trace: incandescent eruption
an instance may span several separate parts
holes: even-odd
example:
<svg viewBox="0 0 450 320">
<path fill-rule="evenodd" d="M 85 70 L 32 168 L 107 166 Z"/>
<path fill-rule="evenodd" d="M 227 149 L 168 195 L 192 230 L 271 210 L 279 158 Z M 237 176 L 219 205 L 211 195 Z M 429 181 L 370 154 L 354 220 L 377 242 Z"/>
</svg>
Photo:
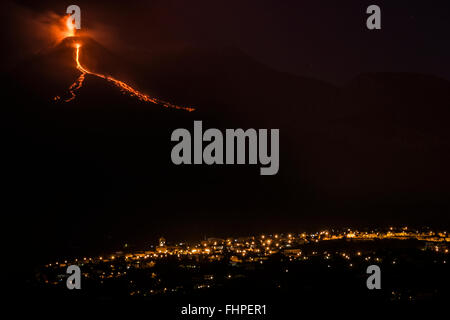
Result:
<svg viewBox="0 0 450 320">
<path fill-rule="evenodd" d="M 73 46 L 75 50 L 75 58 L 76 68 L 82 73 L 73 84 L 69 88 L 70 97 L 63 100 L 66 102 L 70 102 L 76 98 L 76 91 L 80 89 L 83 85 L 86 75 L 90 75 L 104 79 L 109 82 L 110 82 L 120 89 L 124 93 L 131 95 L 129 96 L 135 97 L 141 101 L 157 104 L 167 108 L 179 109 L 191 112 L 195 110 L 195 108 L 179 106 L 163 100 L 150 96 L 139 91 L 124 82 L 109 76 L 89 70 L 81 64 L 80 59 L 82 44 L 81 39 L 75 38 L 75 29 L 70 17 L 67 20 L 67 29 L 68 38 L 73 40 Z M 53 100 L 58 101 L 62 98 L 57 95 Z"/>
</svg>

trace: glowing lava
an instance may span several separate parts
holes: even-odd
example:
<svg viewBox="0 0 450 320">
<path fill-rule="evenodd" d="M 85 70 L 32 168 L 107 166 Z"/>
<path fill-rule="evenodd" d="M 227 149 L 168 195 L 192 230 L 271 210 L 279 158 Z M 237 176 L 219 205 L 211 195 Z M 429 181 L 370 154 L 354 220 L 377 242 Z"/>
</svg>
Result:
<svg viewBox="0 0 450 320">
<path fill-rule="evenodd" d="M 76 68 L 82 73 L 73 84 L 69 87 L 69 91 L 71 95 L 65 102 L 69 102 L 76 98 L 76 91 L 82 87 L 86 74 L 92 75 L 106 80 L 113 83 L 116 86 L 123 92 L 135 97 L 142 101 L 148 102 L 160 105 L 167 108 L 171 108 L 185 110 L 190 112 L 196 110 L 191 107 L 184 107 L 180 106 L 152 97 L 137 90 L 133 88 L 124 82 L 116 79 L 112 77 L 97 73 L 91 71 L 82 66 L 80 62 L 80 50 L 81 46 L 80 42 L 75 44 L 76 54 L 75 53 Z M 75 30 L 74 25 L 70 19 L 67 19 L 67 26 L 74 34 Z M 61 98 L 58 96 L 53 99 L 57 101 Z"/>
</svg>

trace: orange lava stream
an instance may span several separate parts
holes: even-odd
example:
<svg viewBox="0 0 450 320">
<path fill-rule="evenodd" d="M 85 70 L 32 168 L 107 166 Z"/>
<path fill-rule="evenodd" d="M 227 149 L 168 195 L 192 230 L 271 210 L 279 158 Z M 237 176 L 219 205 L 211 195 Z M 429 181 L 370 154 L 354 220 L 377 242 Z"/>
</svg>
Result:
<svg viewBox="0 0 450 320">
<path fill-rule="evenodd" d="M 67 102 L 68 102 L 76 98 L 75 90 L 76 92 L 82 85 L 85 78 L 86 73 L 84 71 L 73 84 L 69 87 L 69 91 L 71 95 L 72 96 L 64 101 Z"/>
<path fill-rule="evenodd" d="M 66 103 L 72 100 L 76 97 L 75 91 L 81 88 L 86 74 L 93 75 L 111 82 L 118 87 L 119 87 L 122 92 L 126 92 L 142 101 L 149 102 L 160 105 L 167 108 L 171 108 L 185 110 L 190 112 L 196 110 L 191 107 L 184 107 L 172 104 L 168 102 L 155 98 L 153 98 L 146 94 L 140 92 L 122 81 L 116 79 L 112 77 L 90 71 L 83 67 L 79 61 L 80 51 L 81 44 L 76 44 L 76 66 L 78 70 L 82 73 L 79 77 L 69 88 L 69 92 L 71 93 L 71 97 L 65 100 Z"/>
</svg>

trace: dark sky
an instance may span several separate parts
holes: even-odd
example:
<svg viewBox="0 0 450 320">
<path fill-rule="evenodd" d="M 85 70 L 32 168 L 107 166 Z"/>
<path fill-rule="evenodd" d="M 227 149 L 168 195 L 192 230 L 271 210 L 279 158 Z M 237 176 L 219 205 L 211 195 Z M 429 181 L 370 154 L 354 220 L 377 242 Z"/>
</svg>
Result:
<svg viewBox="0 0 450 320">
<path fill-rule="evenodd" d="M 276 69 L 302 75 L 310 76 L 338 83 L 347 81 L 359 73 L 369 71 L 402 71 L 428 73 L 450 78 L 448 59 L 450 55 L 450 44 L 447 40 L 450 27 L 450 6 L 448 1 L 394 1 L 336 1 L 298 1 L 294 0 L 274 1 L 215 1 L 201 0 L 191 1 L 166 0 L 156 1 L 76 1 L 82 11 L 82 26 L 85 30 L 94 31 L 99 41 L 122 53 L 187 46 L 232 46 L 241 48 L 251 56 Z M 15 1 L 6 5 L 3 30 L 8 30 L 4 63 L 12 64 L 19 58 L 48 44 L 21 23 L 21 19 L 33 19 L 44 13 L 52 11 L 58 14 L 64 14 L 66 7 L 73 2 L 49 1 Z M 366 9 L 369 4 L 378 4 L 382 11 L 382 30 L 370 31 L 365 28 Z M 30 39 L 40 45 L 30 44 Z"/>
</svg>

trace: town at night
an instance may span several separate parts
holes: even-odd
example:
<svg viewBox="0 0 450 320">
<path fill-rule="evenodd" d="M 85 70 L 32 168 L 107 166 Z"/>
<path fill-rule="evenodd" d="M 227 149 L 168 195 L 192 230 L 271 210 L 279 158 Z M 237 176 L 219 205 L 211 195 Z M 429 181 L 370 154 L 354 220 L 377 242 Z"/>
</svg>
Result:
<svg viewBox="0 0 450 320">
<path fill-rule="evenodd" d="M 414 281 L 403 283 L 403 270 L 408 270 L 408 274 L 418 272 L 445 273 L 449 257 L 450 236 L 447 232 L 425 228 L 421 230 L 404 227 L 388 227 L 367 230 L 331 229 L 308 233 L 265 234 L 235 238 L 209 238 L 196 242 L 171 242 L 162 237 L 158 241 L 143 248 L 134 248 L 126 243 L 117 251 L 91 257 L 81 257 L 51 262 L 40 267 L 36 272 L 33 285 L 57 292 L 64 292 L 68 275 L 64 272 L 69 265 L 76 264 L 82 268 L 84 295 L 104 295 L 113 298 L 124 296 L 150 297 L 155 296 L 180 296 L 197 292 L 205 294 L 209 291 L 231 290 L 238 287 L 244 290 L 255 290 L 255 285 L 262 290 L 275 290 L 281 294 L 302 288 L 314 292 L 319 290 L 312 285 L 321 272 L 326 279 L 338 275 L 351 279 L 355 291 L 364 284 L 367 266 L 374 264 L 382 266 L 386 276 L 392 278 L 393 282 L 386 282 L 381 299 L 384 303 L 410 302 L 445 298 L 447 287 L 434 288 L 438 283 L 418 283 Z M 331 290 L 333 286 L 333 281 L 329 286 L 323 285 L 320 290 Z"/>
</svg>

